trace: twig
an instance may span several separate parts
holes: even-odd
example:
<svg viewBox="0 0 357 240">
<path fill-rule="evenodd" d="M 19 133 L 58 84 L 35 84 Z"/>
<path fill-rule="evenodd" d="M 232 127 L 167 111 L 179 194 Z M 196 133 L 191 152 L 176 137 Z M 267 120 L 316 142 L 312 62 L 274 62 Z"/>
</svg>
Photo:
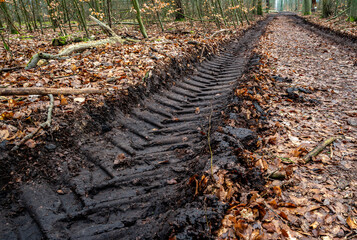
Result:
<svg viewBox="0 0 357 240">
<path fill-rule="evenodd" d="M 349 10 L 351 8 L 348 8 L 346 9 L 335 16 L 327 20 L 326 22 L 328 22 L 332 20 L 337 18 Z"/>
<path fill-rule="evenodd" d="M 30 87 L 28 88 L 0 88 L 0 96 L 21 95 L 47 95 L 51 94 L 56 95 L 69 95 L 90 94 L 100 94 L 105 93 L 108 91 L 104 89 L 86 88 L 82 89 L 62 88 L 47 88 L 41 87 L 35 88 Z"/>
<path fill-rule="evenodd" d="M 213 176 L 213 154 L 210 141 L 211 124 L 212 112 L 213 114 L 212 104 L 211 106 L 211 111 L 209 117 L 209 126 L 207 135 L 208 145 L 210 153 L 210 161 L 211 173 L 212 179 L 214 179 Z"/>
<path fill-rule="evenodd" d="M 16 67 L 6 68 L 0 69 L 0 73 L 3 72 L 9 72 L 18 70 L 24 68 L 23 66 L 18 66 Z"/>
<path fill-rule="evenodd" d="M 11 151 L 15 151 L 19 149 L 20 146 L 28 140 L 32 138 L 34 138 L 32 137 L 43 128 L 45 128 L 50 127 L 52 119 L 52 113 L 54 105 L 54 98 L 52 94 L 49 94 L 50 100 L 50 104 L 48 108 L 48 111 L 47 118 L 46 122 L 42 123 L 31 133 L 27 135 L 17 144 L 11 149 Z"/>
<path fill-rule="evenodd" d="M 283 218 L 272 208 L 267 204 L 265 200 L 263 202 L 266 207 L 271 211 L 280 219 L 286 224 L 288 224 L 288 221 Z"/>
<path fill-rule="evenodd" d="M 311 158 L 317 156 L 324 148 L 336 140 L 343 137 L 339 136 L 336 136 L 338 137 L 332 137 L 324 141 L 318 145 L 303 158 L 306 164 L 307 163 L 313 159 Z"/>
</svg>

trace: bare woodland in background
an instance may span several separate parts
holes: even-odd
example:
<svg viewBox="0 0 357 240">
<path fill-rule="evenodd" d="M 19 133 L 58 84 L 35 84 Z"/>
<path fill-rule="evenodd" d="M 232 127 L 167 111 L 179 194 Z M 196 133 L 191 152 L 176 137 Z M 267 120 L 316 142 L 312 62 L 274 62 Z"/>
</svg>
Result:
<svg viewBox="0 0 357 240">
<path fill-rule="evenodd" d="M 251 19 L 255 14 L 260 15 L 265 11 L 273 10 L 282 11 L 302 11 L 305 15 L 317 10 L 321 11 L 322 17 L 331 17 L 346 14 L 349 21 L 355 21 L 357 16 L 357 0 L 244 0 L 136 0 L 24 0 L 2 0 L 0 4 L 0 29 L 9 31 L 14 34 L 23 31 L 42 31 L 46 28 L 51 28 L 60 35 L 66 36 L 66 28 L 72 29 L 77 28 L 85 33 L 86 38 L 90 38 L 88 27 L 92 22 L 89 22 L 88 16 L 92 15 L 102 21 L 106 22 L 110 27 L 114 24 L 123 24 L 138 25 L 144 37 L 151 33 L 146 32 L 145 25 L 156 23 L 164 31 L 166 22 L 187 20 L 190 21 L 211 21 L 221 28 L 228 25 L 234 25 L 243 23 L 243 21 Z"/>
</svg>

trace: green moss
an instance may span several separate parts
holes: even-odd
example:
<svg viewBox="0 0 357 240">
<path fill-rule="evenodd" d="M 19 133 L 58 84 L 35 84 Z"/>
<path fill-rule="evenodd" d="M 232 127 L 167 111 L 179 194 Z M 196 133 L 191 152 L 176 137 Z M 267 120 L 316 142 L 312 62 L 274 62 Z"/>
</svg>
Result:
<svg viewBox="0 0 357 240">
<path fill-rule="evenodd" d="M 351 16 L 346 20 L 352 22 L 353 22 L 357 21 L 357 17 L 353 17 Z"/>
</svg>

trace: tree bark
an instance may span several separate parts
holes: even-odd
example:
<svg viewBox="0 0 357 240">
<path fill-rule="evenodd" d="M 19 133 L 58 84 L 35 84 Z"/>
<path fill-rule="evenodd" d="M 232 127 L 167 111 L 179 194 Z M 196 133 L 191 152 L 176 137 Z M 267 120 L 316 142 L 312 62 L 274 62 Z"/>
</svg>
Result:
<svg viewBox="0 0 357 240">
<path fill-rule="evenodd" d="M 140 30 L 144 38 L 148 38 L 148 35 L 147 35 L 145 27 L 142 20 L 141 15 L 140 8 L 138 0 L 132 0 L 133 6 L 136 11 L 136 17 L 139 24 Z"/>
<path fill-rule="evenodd" d="M 175 2 L 177 10 L 175 13 L 175 20 L 177 21 L 181 21 L 185 19 L 184 13 L 184 9 L 183 9 L 181 0 L 175 0 Z"/>
<path fill-rule="evenodd" d="M 357 0 L 351 0 L 350 6 L 349 21 L 357 21 Z"/>
<path fill-rule="evenodd" d="M 14 34 L 18 34 L 19 32 L 19 31 L 15 26 L 10 15 L 8 11 L 7 6 L 5 2 L 0 2 L 0 8 L 2 11 L 6 20 L 7 26 L 10 32 L 10 33 Z"/>
<path fill-rule="evenodd" d="M 302 11 L 303 15 L 310 15 L 311 13 L 311 0 L 303 0 L 303 7 Z"/>
</svg>

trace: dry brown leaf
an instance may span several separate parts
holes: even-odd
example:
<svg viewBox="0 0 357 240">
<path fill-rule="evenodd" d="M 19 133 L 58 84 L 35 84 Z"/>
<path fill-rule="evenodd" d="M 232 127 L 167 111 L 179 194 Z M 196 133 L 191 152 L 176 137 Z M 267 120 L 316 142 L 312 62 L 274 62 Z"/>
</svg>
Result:
<svg viewBox="0 0 357 240">
<path fill-rule="evenodd" d="M 285 213 L 281 211 L 279 214 L 279 216 L 288 221 L 288 217 Z"/>
<path fill-rule="evenodd" d="M 68 102 L 66 98 L 62 95 L 60 97 L 60 104 L 63 106 L 68 105 Z"/>
<path fill-rule="evenodd" d="M 7 139 L 9 135 L 9 131 L 6 129 L 2 129 L 4 130 L 0 130 L 0 142 L 1 142 L 6 139 Z"/>
<path fill-rule="evenodd" d="M 32 139 L 30 139 L 26 141 L 25 144 L 27 147 L 31 148 L 35 148 L 36 146 L 36 142 Z"/>
<path fill-rule="evenodd" d="M 353 217 L 349 216 L 346 220 L 347 223 L 349 227 L 353 230 L 357 229 L 357 218 L 355 217 Z"/>
<path fill-rule="evenodd" d="M 277 197 L 281 197 L 282 191 L 280 187 L 278 186 L 274 186 L 273 189 L 273 191 Z"/>
</svg>

